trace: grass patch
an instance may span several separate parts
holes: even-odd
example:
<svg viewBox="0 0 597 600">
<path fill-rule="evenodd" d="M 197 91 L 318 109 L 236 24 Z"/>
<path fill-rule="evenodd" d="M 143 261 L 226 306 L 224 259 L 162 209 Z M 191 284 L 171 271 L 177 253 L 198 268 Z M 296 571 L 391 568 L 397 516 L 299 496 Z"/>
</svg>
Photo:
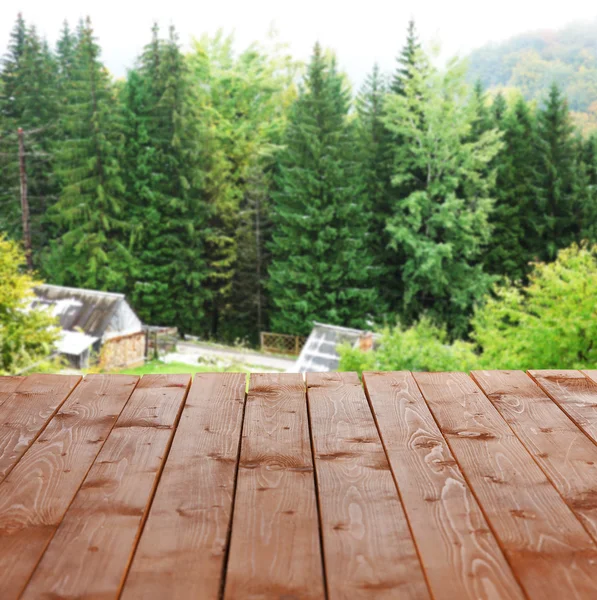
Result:
<svg viewBox="0 0 597 600">
<path fill-rule="evenodd" d="M 222 367 L 198 364 L 194 365 L 174 362 L 170 363 L 166 363 L 158 360 L 147 361 L 144 365 L 134 368 L 115 371 L 122 374 L 140 375 L 151 374 L 190 374 L 212 372 L 242 372 L 246 369 L 240 366 L 234 365 L 227 367 Z"/>
</svg>

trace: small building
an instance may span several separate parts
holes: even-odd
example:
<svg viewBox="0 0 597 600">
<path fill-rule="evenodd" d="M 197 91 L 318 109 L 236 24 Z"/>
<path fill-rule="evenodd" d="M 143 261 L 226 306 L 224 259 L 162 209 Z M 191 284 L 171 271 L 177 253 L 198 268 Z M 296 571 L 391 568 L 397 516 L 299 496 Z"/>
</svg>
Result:
<svg viewBox="0 0 597 600">
<path fill-rule="evenodd" d="M 101 363 L 102 368 L 109 369 L 137 366 L 144 363 L 146 344 L 146 334 L 141 322 L 122 294 L 43 284 L 35 289 L 36 298 L 31 308 L 48 307 L 58 319 L 62 333 L 56 349 L 76 368 L 87 368 L 92 360 Z"/>
<path fill-rule="evenodd" d="M 308 372 L 328 372 L 337 370 L 340 359 L 337 349 L 340 344 L 347 344 L 365 351 L 373 350 L 374 342 L 379 336 L 367 331 L 319 323 L 315 322 L 312 330 L 292 371 L 301 373 Z"/>
</svg>

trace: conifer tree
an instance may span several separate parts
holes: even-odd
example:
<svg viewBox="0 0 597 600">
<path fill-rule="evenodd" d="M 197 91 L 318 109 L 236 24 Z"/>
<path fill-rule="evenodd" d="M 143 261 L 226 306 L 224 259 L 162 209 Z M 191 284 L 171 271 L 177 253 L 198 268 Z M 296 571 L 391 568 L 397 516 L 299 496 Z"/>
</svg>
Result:
<svg viewBox="0 0 597 600">
<path fill-rule="evenodd" d="M 128 176 L 129 205 L 133 230 L 132 245 L 134 255 L 135 277 L 130 286 L 135 307 L 146 322 L 177 326 L 180 333 L 197 333 L 201 331 L 205 293 L 202 283 L 205 278 L 204 243 L 205 205 L 202 199 L 202 178 L 199 122 L 195 114 L 188 72 L 175 30 L 171 27 L 167 41 L 160 39 L 158 28 L 154 25 L 151 41 L 140 57 L 138 68 L 130 73 L 124 90 L 126 130 L 126 161 Z"/>
<path fill-rule="evenodd" d="M 364 179 L 367 201 L 367 212 L 362 216 L 370 221 L 370 249 L 375 267 L 371 277 L 377 277 L 375 285 L 379 291 L 380 299 L 377 314 L 381 315 L 386 308 L 397 306 L 400 297 L 399 274 L 400 264 L 396 259 L 395 252 L 389 250 L 390 239 L 386 227 L 386 222 L 390 214 L 395 193 L 391 183 L 394 147 L 394 137 L 383 122 L 385 100 L 388 93 L 387 83 L 376 64 L 360 90 L 356 100 L 356 105 L 358 114 L 357 131 L 358 146 L 360 161 L 359 169 Z"/>
<path fill-rule="evenodd" d="M 537 195 L 537 233 L 532 251 L 537 258 L 544 261 L 550 261 L 554 259 L 559 249 L 568 246 L 578 238 L 578 203 L 574 196 L 573 184 L 576 151 L 573 126 L 571 122 L 567 102 L 557 85 L 553 84 L 550 89 L 549 95 L 545 105 L 538 115 L 537 142 L 536 151 L 539 162 L 536 181 Z"/>
<path fill-rule="evenodd" d="M 498 92 L 493 101 L 491 108 L 492 117 L 494 122 L 496 126 L 499 126 L 505 116 L 508 107 L 506 100 L 504 96 L 501 92 Z"/>
<path fill-rule="evenodd" d="M 519 97 L 513 105 L 498 122 L 499 127 L 503 134 L 504 147 L 495 161 L 496 169 L 495 204 L 490 220 L 493 230 L 491 241 L 485 259 L 485 267 L 488 272 L 500 275 L 505 275 L 514 280 L 523 280 L 529 271 L 533 258 L 533 241 L 537 235 L 535 226 L 537 193 L 535 187 L 538 166 L 534 150 L 536 146 L 536 118 L 523 98 Z"/>
<path fill-rule="evenodd" d="M 49 216 L 56 230 L 56 236 L 44 261 L 44 272 L 53 283 L 114 291 L 121 291 L 125 289 L 130 268 L 130 257 L 126 249 L 127 220 L 124 210 L 124 190 L 119 161 L 119 149 L 122 143 L 122 137 L 114 88 L 106 70 L 100 61 L 100 50 L 95 40 L 90 20 L 88 18 L 81 30 L 73 60 L 72 78 L 64 87 L 66 103 L 61 110 L 60 126 L 66 138 L 56 146 L 55 172 L 61 188 L 59 198 Z"/>
<path fill-rule="evenodd" d="M 397 60 L 398 66 L 392 80 L 391 91 L 396 94 L 404 94 L 404 87 L 406 83 L 412 76 L 412 72 L 420 67 L 417 60 L 422 56 L 421 51 L 421 47 L 416 30 L 415 22 L 412 18 L 408 24 L 406 42 Z"/>
<path fill-rule="evenodd" d="M 337 72 L 334 59 L 325 57 L 320 46 L 316 44 L 304 83 L 291 113 L 286 139 L 286 149 L 281 156 L 277 184 L 278 190 L 273 197 L 273 218 L 272 263 L 269 270 L 273 308 L 272 323 L 274 331 L 292 334 L 307 334 L 315 320 L 338 325 L 364 327 L 376 301 L 369 274 L 371 265 L 365 228 L 363 184 L 358 175 L 353 150 L 353 140 L 346 122 L 349 100 L 342 76 Z"/>
<path fill-rule="evenodd" d="M 22 234 L 19 176 L 19 159 L 17 130 L 22 129 L 25 167 L 28 185 L 29 227 L 32 234 L 32 244 L 34 263 L 39 264 L 39 257 L 48 237 L 44 216 L 55 199 L 56 188 L 52 173 L 53 141 L 57 126 L 56 63 L 47 43 L 39 37 L 35 27 L 26 27 L 20 14 L 12 35 L 11 48 L 4 61 L 1 78 L 4 92 L 0 98 L 0 109 L 2 132 L 0 146 L 0 156 L 4 195 L 0 194 L 0 211 L 6 224 L 6 230 L 13 238 L 20 239 Z"/>
</svg>

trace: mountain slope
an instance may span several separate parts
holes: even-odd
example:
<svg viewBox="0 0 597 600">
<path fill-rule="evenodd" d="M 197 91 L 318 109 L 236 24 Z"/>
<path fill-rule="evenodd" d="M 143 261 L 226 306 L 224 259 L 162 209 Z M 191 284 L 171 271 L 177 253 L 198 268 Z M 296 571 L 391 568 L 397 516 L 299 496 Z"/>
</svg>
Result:
<svg viewBox="0 0 597 600">
<path fill-rule="evenodd" d="M 544 99 L 552 82 L 557 82 L 565 93 L 577 124 L 586 132 L 597 129 L 597 20 L 587 23 L 573 24 L 557 31 L 539 31 L 522 34 L 502 43 L 487 45 L 471 53 L 470 58 L 469 78 L 472 82 L 480 79 L 488 89 L 518 88 L 528 100 L 534 99 L 540 102 Z"/>
</svg>

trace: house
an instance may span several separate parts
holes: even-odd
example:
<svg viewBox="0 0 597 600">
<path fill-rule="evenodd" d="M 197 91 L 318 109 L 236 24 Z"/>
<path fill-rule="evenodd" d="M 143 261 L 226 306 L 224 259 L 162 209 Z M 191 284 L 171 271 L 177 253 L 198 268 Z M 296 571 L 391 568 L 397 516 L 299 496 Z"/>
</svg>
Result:
<svg viewBox="0 0 597 600">
<path fill-rule="evenodd" d="M 349 328 L 325 324 L 315 322 L 312 330 L 295 364 L 293 372 L 327 372 L 338 369 L 340 359 L 337 349 L 339 345 L 346 344 L 359 348 L 364 351 L 372 350 L 375 341 L 379 336 L 363 330 Z"/>
<path fill-rule="evenodd" d="M 101 361 L 102 367 L 107 369 L 137 366 L 144 363 L 146 344 L 146 335 L 142 323 L 122 294 L 49 285 L 39 285 L 35 290 L 36 297 L 31 308 L 48 307 L 58 319 L 62 333 L 56 349 L 76 368 L 87 368 L 92 357 Z"/>
</svg>

